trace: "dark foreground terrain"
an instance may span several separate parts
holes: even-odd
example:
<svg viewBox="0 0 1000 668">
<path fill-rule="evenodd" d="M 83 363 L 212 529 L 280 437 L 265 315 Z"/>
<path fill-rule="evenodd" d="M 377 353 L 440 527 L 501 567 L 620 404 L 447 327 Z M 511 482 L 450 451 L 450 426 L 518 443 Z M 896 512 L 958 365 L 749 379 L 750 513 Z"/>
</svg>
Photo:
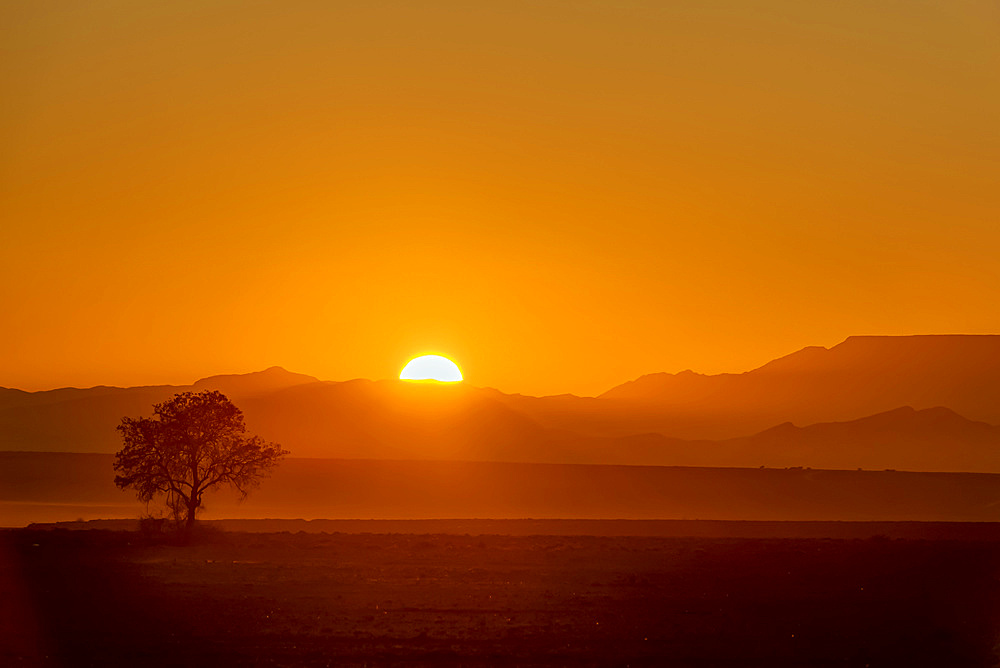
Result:
<svg viewBox="0 0 1000 668">
<path fill-rule="evenodd" d="M 561 536 L 364 533 L 226 533 L 211 529 L 188 547 L 124 531 L 18 530 L 0 531 L 0 665 L 251 666 L 373 666 L 399 664 L 422 666 L 552 665 L 727 666 L 995 666 L 1000 627 L 1000 541 L 976 540 L 679 537 Z"/>
</svg>

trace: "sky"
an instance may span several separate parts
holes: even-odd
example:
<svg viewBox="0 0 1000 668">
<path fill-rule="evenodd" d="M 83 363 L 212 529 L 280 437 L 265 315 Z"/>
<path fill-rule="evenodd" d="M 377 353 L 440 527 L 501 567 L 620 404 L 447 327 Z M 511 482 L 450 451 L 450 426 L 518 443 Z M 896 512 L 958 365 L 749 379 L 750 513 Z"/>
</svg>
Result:
<svg viewBox="0 0 1000 668">
<path fill-rule="evenodd" d="M 350 2 L 180 0 L 61 2 L 25 1 L 0 4 L 0 371 L 0 386 L 34 390 L 66 386 L 183 384 L 211 374 L 249 372 L 276 365 L 329 380 L 394 377 L 411 356 L 431 351 L 454 358 L 471 384 L 527 394 L 596 394 L 647 372 L 741 372 L 808 345 L 832 346 L 852 334 L 1000 333 L 1000 6 L 991 0 L 780 1 Z"/>
</svg>

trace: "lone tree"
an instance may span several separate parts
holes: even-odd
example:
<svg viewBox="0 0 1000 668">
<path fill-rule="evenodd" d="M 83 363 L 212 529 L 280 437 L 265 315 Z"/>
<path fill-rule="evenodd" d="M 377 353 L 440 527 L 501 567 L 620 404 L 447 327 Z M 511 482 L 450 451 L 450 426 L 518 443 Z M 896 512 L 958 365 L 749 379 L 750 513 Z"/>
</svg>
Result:
<svg viewBox="0 0 1000 668">
<path fill-rule="evenodd" d="M 149 502 L 159 495 L 166 494 L 166 503 L 179 523 L 183 518 L 186 533 L 192 528 L 205 491 L 217 486 L 229 485 L 245 497 L 287 453 L 278 444 L 265 442 L 259 436 L 247 436 L 242 413 L 222 392 L 211 390 L 197 393 L 185 392 L 154 406 L 154 418 L 123 418 L 117 429 L 122 434 L 124 446 L 115 456 L 116 485 L 123 489 L 134 488 L 140 501 Z"/>
</svg>

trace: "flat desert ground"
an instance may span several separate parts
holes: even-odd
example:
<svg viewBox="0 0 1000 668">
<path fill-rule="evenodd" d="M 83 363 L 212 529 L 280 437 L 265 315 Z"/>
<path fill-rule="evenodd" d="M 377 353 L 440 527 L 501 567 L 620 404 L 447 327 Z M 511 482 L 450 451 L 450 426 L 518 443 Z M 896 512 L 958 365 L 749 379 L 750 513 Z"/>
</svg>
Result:
<svg viewBox="0 0 1000 668">
<path fill-rule="evenodd" d="M 828 537 L 743 524 L 745 531 L 728 532 L 690 522 L 691 534 L 627 536 L 629 525 L 602 524 L 601 535 L 582 535 L 578 527 L 561 535 L 531 535 L 546 526 L 502 525 L 436 522 L 429 533 L 398 531 L 396 526 L 358 523 L 350 532 L 226 531 L 211 526 L 190 545 L 122 530 L 15 529 L 0 532 L 0 665 L 9 666 L 599 666 L 996 666 L 1000 630 L 1000 528 L 990 525 L 939 525 L 921 535 L 918 524 L 854 529 L 844 522 Z"/>
</svg>

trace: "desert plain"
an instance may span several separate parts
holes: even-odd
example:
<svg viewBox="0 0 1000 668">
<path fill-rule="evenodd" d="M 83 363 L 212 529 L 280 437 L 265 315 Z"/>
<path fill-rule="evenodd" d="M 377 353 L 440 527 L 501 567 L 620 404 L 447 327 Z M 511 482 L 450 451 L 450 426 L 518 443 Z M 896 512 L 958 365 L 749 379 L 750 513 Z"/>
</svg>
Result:
<svg viewBox="0 0 1000 668">
<path fill-rule="evenodd" d="M 429 522 L 285 523 L 206 524 L 189 545 L 178 545 L 169 536 L 124 529 L 126 523 L 43 525 L 0 532 L 0 664 L 47 666 L 386 666 L 919 666 L 994 665 L 1000 618 L 1000 529 L 991 524 L 722 522 L 615 523 L 446 521 Z"/>
</svg>

